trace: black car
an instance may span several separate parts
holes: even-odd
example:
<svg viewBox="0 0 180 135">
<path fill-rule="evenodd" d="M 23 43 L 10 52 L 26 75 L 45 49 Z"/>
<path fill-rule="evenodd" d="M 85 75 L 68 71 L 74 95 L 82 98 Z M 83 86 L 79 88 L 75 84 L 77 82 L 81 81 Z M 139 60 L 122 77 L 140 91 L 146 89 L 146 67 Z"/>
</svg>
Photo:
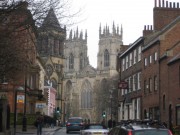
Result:
<svg viewBox="0 0 180 135">
<path fill-rule="evenodd" d="M 83 127 L 83 119 L 80 117 L 73 117 L 69 118 L 66 124 L 66 133 L 69 133 L 71 131 L 80 131 Z"/>
<path fill-rule="evenodd" d="M 172 135 L 171 131 L 165 127 L 165 126 L 161 124 L 156 122 L 156 123 L 149 122 L 143 123 L 145 122 L 133 122 L 135 121 L 131 122 L 122 123 L 118 126 L 115 127 L 110 130 L 109 135 Z"/>
</svg>

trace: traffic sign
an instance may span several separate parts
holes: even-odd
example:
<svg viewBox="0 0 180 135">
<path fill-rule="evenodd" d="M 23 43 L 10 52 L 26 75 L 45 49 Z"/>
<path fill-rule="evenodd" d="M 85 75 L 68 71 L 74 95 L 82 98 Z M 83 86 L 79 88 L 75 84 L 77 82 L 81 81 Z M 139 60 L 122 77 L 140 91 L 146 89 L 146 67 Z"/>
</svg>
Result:
<svg viewBox="0 0 180 135">
<path fill-rule="evenodd" d="M 119 84 L 119 88 L 122 89 L 128 89 L 128 82 L 124 81 L 120 81 Z"/>
</svg>

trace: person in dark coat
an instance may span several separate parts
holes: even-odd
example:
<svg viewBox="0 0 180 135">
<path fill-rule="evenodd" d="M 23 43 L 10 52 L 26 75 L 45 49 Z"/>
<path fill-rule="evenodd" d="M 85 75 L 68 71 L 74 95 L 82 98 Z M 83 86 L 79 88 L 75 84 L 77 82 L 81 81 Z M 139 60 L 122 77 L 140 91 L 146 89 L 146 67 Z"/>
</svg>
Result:
<svg viewBox="0 0 180 135">
<path fill-rule="evenodd" d="M 38 116 L 36 120 L 37 124 L 37 135 L 42 135 L 42 128 L 44 120 L 44 119 L 43 115 L 39 115 L 41 116 Z"/>
<path fill-rule="evenodd" d="M 108 120 L 108 128 L 112 128 L 112 120 L 110 120 L 112 119 Z"/>
</svg>

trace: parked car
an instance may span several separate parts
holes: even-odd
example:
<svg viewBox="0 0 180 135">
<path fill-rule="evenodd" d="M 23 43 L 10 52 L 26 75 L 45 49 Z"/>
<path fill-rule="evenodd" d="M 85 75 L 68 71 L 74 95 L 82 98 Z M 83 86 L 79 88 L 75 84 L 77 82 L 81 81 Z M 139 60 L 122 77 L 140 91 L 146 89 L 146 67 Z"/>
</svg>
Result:
<svg viewBox="0 0 180 135">
<path fill-rule="evenodd" d="M 83 125 L 83 119 L 80 117 L 72 117 L 68 119 L 66 125 L 66 133 L 69 133 L 71 131 L 80 131 L 82 129 Z"/>
<path fill-rule="evenodd" d="M 127 123 L 122 122 L 120 125 L 113 128 L 111 130 L 109 133 L 109 135 L 173 135 L 169 129 L 168 129 L 163 125 L 157 122 L 146 122 L 134 121 L 132 122 L 125 122 Z"/>
<path fill-rule="evenodd" d="M 106 126 L 99 124 L 88 124 L 87 126 L 86 124 L 80 132 L 81 135 L 108 135 L 109 131 Z"/>
</svg>

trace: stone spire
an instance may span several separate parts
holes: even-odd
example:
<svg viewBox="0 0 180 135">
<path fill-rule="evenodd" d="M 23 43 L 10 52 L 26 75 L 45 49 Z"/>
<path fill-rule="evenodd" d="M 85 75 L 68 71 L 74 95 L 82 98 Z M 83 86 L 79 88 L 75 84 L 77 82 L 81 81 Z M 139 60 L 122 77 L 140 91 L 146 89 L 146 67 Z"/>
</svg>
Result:
<svg viewBox="0 0 180 135">
<path fill-rule="evenodd" d="M 121 23 L 121 36 L 123 40 L 123 28 Z"/>
<path fill-rule="evenodd" d="M 57 30 L 58 29 L 62 29 L 60 26 L 59 22 L 54 12 L 53 8 L 51 8 L 48 13 L 45 19 L 44 20 L 43 25 L 42 23 L 42 27 L 48 27 L 55 28 Z"/>
<path fill-rule="evenodd" d="M 99 31 L 99 38 L 101 35 L 101 24 L 100 22 Z"/>
<path fill-rule="evenodd" d="M 72 40 L 72 29 L 70 30 L 69 39 Z"/>
<path fill-rule="evenodd" d="M 85 39 L 87 43 L 87 29 L 85 33 Z"/>
<path fill-rule="evenodd" d="M 82 41 L 83 37 L 83 32 L 81 30 L 80 34 L 80 38 Z"/>
<path fill-rule="evenodd" d="M 79 36 L 78 28 L 77 26 L 76 35 L 77 40 Z"/>
</svg>

